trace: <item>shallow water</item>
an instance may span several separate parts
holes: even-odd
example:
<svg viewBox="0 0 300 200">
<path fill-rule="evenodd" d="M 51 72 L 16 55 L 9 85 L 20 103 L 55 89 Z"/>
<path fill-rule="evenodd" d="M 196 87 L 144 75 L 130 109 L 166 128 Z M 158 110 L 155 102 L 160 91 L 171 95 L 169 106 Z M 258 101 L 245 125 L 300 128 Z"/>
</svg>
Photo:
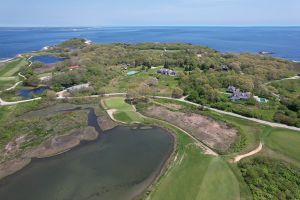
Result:
<svg viewBox="0 0 300 200">
<path fill-rule="evenodd" d="M 18 95 L 22 97 L 30 99 L 31 98 L 32 98 L 36 95 L 42 94 L 43 93 L 48 89 L 44 87 L 38 87 L 40 88 L 30 89 L 22 89 L 18 91 Z"/>
<path fill-rule="evenodd" d="M 64 59 L 59 57 L 53 56 L 46 55 L 42 56 L 35 56 L 31 58 L 31 61 L 35 62 L 36 61 L 41 62 L 45 64 L 54 64 L 58 62 L 64 61 Z"/>
<path fill-rule="evenodd" d="M 43 159 L 36 159 L 29 165 L 19 172 L 0 181 L 0 200 L 60 200 L 69 199 L 76 200 L 93 199 L 110 200 L 120 199 L 123 200 L 130 199 L 139 194 L 152 182 L 165 160 L 169 155 L 172 149 L 172 139 L 168 133 L 164 130 L 159 128 L 143 129 L 134 129 L 120 126 L 101 134 L 100 139 L 93 142 L 87 142 L 72 150 L 63 154 L 54 157 Z"/>
</svg>

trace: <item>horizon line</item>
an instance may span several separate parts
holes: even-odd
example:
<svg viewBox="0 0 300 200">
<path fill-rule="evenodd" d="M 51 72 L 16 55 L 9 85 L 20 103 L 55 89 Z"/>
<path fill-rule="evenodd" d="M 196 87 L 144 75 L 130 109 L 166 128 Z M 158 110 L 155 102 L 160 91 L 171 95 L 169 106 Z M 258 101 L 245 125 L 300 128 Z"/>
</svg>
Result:
<svg viewBox="0 0 300 200">
<path fill-rule="evenodd" d="M 14 26 L 6 25 L 0 25 L 0 28 L 124 28 L 122 27 L 126 28 L 135 27 L 133 28 L 142 27 L 234 27 L 232 28 L 237 27 L 300 27 L 300 25 L 113 25 L 95 26 L 86 26 L 76 25 L 72 26 L 66 25 L 66 26 L 46 25 L 34 25 L 25 26 L 27 25 L 22 26 L 12 25 Z"/>
</svg>

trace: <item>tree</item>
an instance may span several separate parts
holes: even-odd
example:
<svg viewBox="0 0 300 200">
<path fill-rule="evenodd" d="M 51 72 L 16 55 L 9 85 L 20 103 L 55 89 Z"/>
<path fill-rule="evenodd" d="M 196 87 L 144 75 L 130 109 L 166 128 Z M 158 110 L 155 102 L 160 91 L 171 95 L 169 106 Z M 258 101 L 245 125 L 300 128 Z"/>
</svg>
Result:
<svg viewBox="0 0 300 200">
<path fill-rule="evenodd" d="M 172 93 L 172 97 L 175 98 L 181 98 L 183 95 L 183 90 L 177 87 L 173 89 Z"/>
<path fill-rule="evenodd" d="M 37 61 L 35 62 L 33 62 L 30 67 L 33 69 L 45 67 L 46 65 L 44 63 Z"/>
<path fill-rule="evenodd" d="M 49 100 L 55 100 L 56 98 L 56 92 L 50 90 L 46 92 L 46 98 Z"/>
<path fill-rule="evenodd" d="M 40 81 L 40 79 L 35 75 L 33 75 L 29 77 L 25 80 L 24 81 L 24 85 L 28 86 L 37 87 L 39 85 Z"/>
</svg>

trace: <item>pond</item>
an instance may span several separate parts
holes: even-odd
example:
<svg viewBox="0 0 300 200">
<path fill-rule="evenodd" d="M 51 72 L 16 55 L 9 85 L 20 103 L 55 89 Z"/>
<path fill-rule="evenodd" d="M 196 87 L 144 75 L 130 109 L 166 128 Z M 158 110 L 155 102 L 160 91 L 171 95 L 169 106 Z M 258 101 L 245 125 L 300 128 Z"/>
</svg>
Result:
<svg viewBox="0 0 300 200">
<path fill-rule="evenodd" d="M 35 56 L 31 58 L 32 63 L 33 62 L 37 62 L 35 61 L 41 62 L 48 65 L 49 64 L 54 64 L 58 62 L 64 61 L 66 59 L 50 55 L 43 55 L 41 56 Z"/>
<path fill-rule="evenodd" d="M 33 98 L 36 94 L 37 95 L 44 93 L 47 89 L 46 87 L 37 87 L 39 88 L 29 89 L 21 89 L 18 91 L 18 95 L 21 97 L 29 99 Z"/>
<path fill-rule="evenodd" d="M 139 72 L 137 71 L 131 71 L 127 72 L 127 75 L 130 75 L 128 76 L 133 75 Z"/>
<path fill-rule="evenodd" d="M 163 129 L 155 127 L 148 129 L 133 129 L 129 127 L 119 126 L 111 130 L 103 132 L 98 140 L 91 142 L 85 142 L 76 148 L 63 154 L 51 158 L 37 159 L 33 160 L 31 164 L 15 174 L 0 180 L 0 199 L 21 200 L 42 200 L 65 199 L 80 200 L 85 199 L 94 200 L 98 199 L 105 200 L 113 200 L 118 199 L 127 200 L 132 199 L 143 192 L 153 181 L 172 151 L 174 141 L 172 137 Z M 92 109 L 89 114 L 89 126 L 95 126 L 96 130 L 101 131 L 95 124 L 95 114 Z"/>
</svg>

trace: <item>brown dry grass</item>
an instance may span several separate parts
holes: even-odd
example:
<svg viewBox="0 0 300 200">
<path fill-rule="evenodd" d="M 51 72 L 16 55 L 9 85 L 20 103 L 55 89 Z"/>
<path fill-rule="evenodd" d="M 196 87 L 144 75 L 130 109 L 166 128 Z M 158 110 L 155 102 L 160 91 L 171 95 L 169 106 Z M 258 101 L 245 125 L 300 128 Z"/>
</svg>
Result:
<svg viewBox="0 0 300 200">
<path fill-rule="evenodd" d="M 192 113 L 187 113 L 176 111 L 171 111 L 165 108 L 157 106 L 151 106 L 146 109 L 146 114 L 152 117 L 158 118 L 169 122 L 179 127 L 188 132 L 208 146 L 220 152 L 226 152 L 230 147 L 230 146 L 235 140 L 237 136 L 237 130 L 230 127 L 223 123 L 215 121 L 212 119 L 198 114 Z"/>
</svg>

